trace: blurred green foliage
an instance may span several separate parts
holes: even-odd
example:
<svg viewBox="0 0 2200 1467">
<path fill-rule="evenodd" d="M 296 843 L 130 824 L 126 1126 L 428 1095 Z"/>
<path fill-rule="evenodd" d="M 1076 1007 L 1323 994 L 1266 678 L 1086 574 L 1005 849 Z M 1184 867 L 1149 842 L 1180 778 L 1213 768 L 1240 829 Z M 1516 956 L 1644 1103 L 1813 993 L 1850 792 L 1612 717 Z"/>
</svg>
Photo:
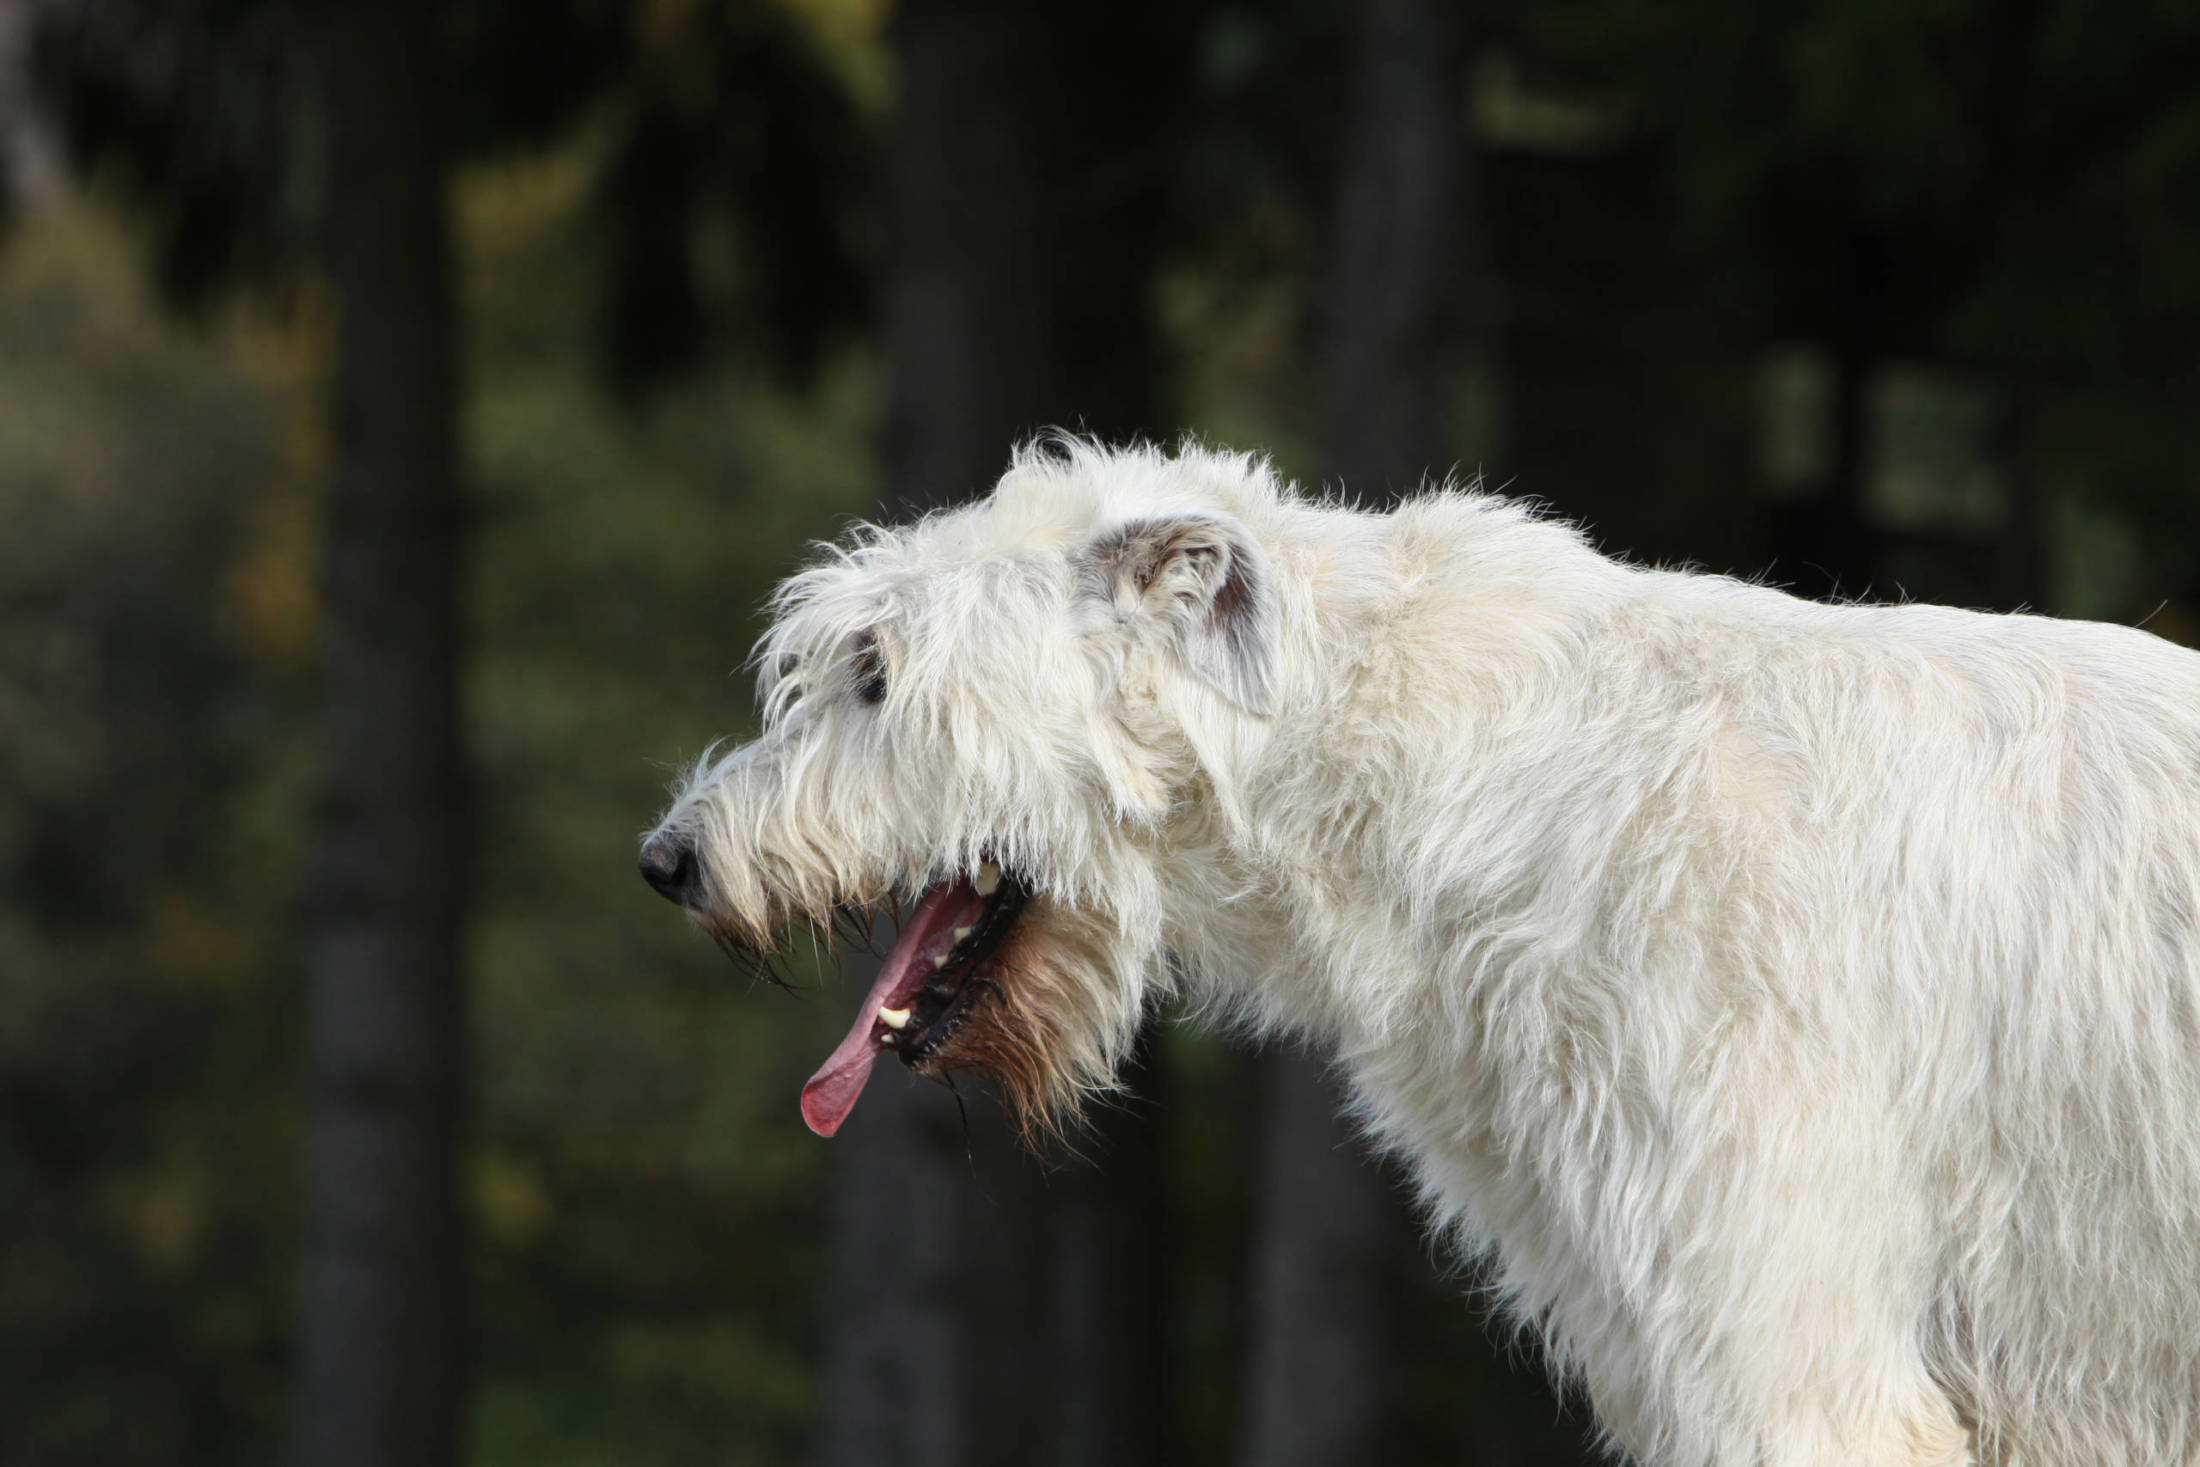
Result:
<svg viewBox="0 0 2200 1467">
<path fill-rule="evenodd" d="M 0 282 L 0 464 L 0 856 L 25 878 L 0 907 L 0 1198 L 0 1407 L 7 1462 L 235 1460 L 269 1455 L 279 1433 L 296 1243 L 296 1021 L 291 903 L 309 809 L 314 481 L 322 451 L 316 392 L 326 334 L 307 293 L 280 324 L 235 307 L 193 331 L 162 317 L 112 216 L 71 204 L 29 218 L 10 241 Z M 466 180 L 466 285 L 474 332 L 466 450 L 476 509 L 469 714 L 483 853 L 471 935 L 477 1104 L 466 1169 L 475 1216 L 480 1373 L 475 1458 L 487 1463 L 789 1459 L 808 1421 L 804 1334 L 816 1269 L 819 1149 L 791 1118 L 800 1083 L 838 1022 L 816 992 L 756 994 L 631 876 L 631 849 L 675 766 L 751 720 L 743 659 L 763 593 L 811 538 L 871 504 L 877 365 L 851 352 L 799 393 L 735 369 L 710 370 L 630 415 L 594 385 L 587 294 L 573 289 L 584 161 L 567 155 Z"/>
<path fill-rule="evenodd" d="M 9 1421 L 7 1460 L 121 1463 L 207 1457 L 276 1422 L 284 1385 L 280 1355 L 294 1218 L 293 1006 L 282 976 L 305 773 L 295 598 L 311 580 L 294 514 L 303 492 L 292 432 L 311 404 L 292 333 L 238 316 L 209 335 L 190 335 L 157 314 L 112 219 L 63 207 L 21 231 L 0 270 L 0 742 L 0 864 L 21 875 L 0 912 L 0 1279 L 0 1415 Z"/>
<path fill-rule="evenodd" d="M 850 353 L 799 394 L 729 368 L 703 372 L 630 415 L 602 397 L 589 376 L 589 294 L 573 289 L 585 163 L 564 157 L 468 179 L 466 297 L 475 320 L 468 444 L 475 498 L 474 663 L 468 706 L 481 804 L 481 884 L 472 931 L 479 1126 L 473 1163 L 482 1339 L 475 1459 L 487 1463 L 794 1460 L 809 1416 L 806 1335 L 818 1268 L 821 1148 L 790 1118 L 801 1083 L 838 1026 L 837 1009 L 814 993 L 755 992 L 630 874 L 631 852 L 679 761 L 751 725 L 744 658 L 763 594 L 812 538 L 876 506 L 869 452 L 879 373 L 868 357 Z"/>
</svg>

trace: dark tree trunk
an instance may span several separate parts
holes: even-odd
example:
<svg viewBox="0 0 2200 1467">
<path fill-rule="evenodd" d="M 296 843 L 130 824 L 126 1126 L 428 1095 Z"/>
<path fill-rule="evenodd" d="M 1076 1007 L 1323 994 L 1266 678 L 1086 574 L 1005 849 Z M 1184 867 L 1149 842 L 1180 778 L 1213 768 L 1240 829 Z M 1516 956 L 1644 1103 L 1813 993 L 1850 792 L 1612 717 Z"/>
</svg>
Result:
<svg viewBox="0 0 2200 1467">
<path fill-rule="evenodd" d="M 953 1101 L 882 1067 L 838 1142 L 816 1467 L 869 1467 L 887 1455 L 909 1467 L 954 1467 L 1035 1460 L 1043 1350 L 1034 1347 L 1043 1282 L 1038 1166 L 1020 1152 L 988 1097 L 969 1096 L 967 1132 Z M 890 514 L 964 499 L 999 476 L 1015 438 L 1037 427 L 1050 398 L 1034 208 L 1042 192 L 1024 126 L 999 79 L 1016 76 L 1014 20 L 915 0 L 895 20 L 901 91 L 890 166 L 891 255 L 885 294 L 891 385 L 883 450 Z M 867 991 L 868 974 L 849 972 L 848 987 Z"/>
<path fill-rule="evenodd" d="M 1329 476 L 1371 501 L 1416 487 L 1425 469 L 1442 472 L 1439 418 L 1446 354 L 1459 346 L 1456 312 L 1464 301 L 1471 254 L 1464 244 L 1468 171 L 1462 78 L 1466 8 L 1443 0 L 1370 0 L 1354 8 L 1357 54 L 1336 189 L 1333 252 L 1323 345 L 1324 451 Z"/>
<path fill-rule="evenodd" d="M 910 0 L 895 17 L 901 92 L 891 157 L 886 333 L 892 377 L 883 448 L 890 513 L 955 502 L 991 487 L 1017 440 L 1056 423 L 1118 433 L 1136 427 L 1156 372 L 1145 297 L 1159 212 L 1146 197 L 1092 188 L 1090 170 L 1139 152 L 1120 130 L 1161 127 L 1163 99 L 1123 108 L 1106 57 L 1173 54 L 1141 40 L 1166 12 L 1158 6 L 1072 6 L 1050 11 L 997 0 L 976 5 Z M 868 1467 L 890 1443 L 895 1460 L 918 1465 L 1098 1461 L 1079 1423 L 1106 1423 L 1110 1442 L 1145 1443 L 1155 1435 L 1148 1247 L 1130 1245 L 1122 1230 L 1150 1226 L 1151 1140 L 1119 1116 L 1093 1149 L 1103 1170 L 1048 1184 L 1043 1166 L 1011 1140 L 991 1098 L 971 1093 L 966 1130 L 950 1098 L 882 1073 L 839 1144 L 817 1467 Z"/>
<path fill-rule="evenodd" d="M 1174 95 L 1164 70 L 1189 49 L 1154 41 L 1176 12 L 1151 2 L 1033 7 L 1010 0 L 908 0 L 895 15 L 900 94 L 890 162 L 886 334 L 892 376 L 883 448 L 889 513 L 960 501 L 991 487 L 1017 441 L 1053 424 L 1115 434 L 1138 429 L 1158 373 L 1146 297 L 1161 214 L 1155 145 Z M 1115 1441 L 1136 1455 L 1155 1437 L 1150 1242 L 1124 1238 L 1125 1229 L 1152 1229 L 1150 1138 L 1130 1116 L 1110 1118 L 1077 1177 L 1053 1179 L 1007 1135 L 995 1104 L 971 1086 L 966 1131 L 950 1098 L 881 1073 L 839 1142 L 817 1467 L 868 1467 L 886 1453 L 909 1464 L 1076 1463 Z M 1120 79 L 1135 68 L 1144 84 L 1137 106 L 1126 105 Z M 1082 1424 L 1105 1423 L 1106 1438 L 1089 1438 Z"/>
<path fill-rule="evenodd" d="M 1371 1159 L 1340 1113 L 1343 1097 L 1316 1061 L 1296 1051 L 1279 1051 L 1266 1058 L 1265 1127 L 1253 1287 L 1249 1385 L 1240 1462 L 1245 1467 L 1315 1467 L 1319 1464 L 1389 1461 L 1403 1265 L 1412 1258 L 1405 1206 L 1386 1168 Z"/>
<path fill-rule="evenodd" d="M 901 90 L 888 182 L 893 251 L 886 291 L 886 342 L 893 369 L 883 454 L 891 507 L 901 512 L 962 500 L 988 487 L 1005 467 L 1012 442 L 1047 424 L 1041 414 L 1060 407 L 1059 372 L 1047 339 L 1050 275 L 1038 212 L 1050 195 L 1036 151 L 1035 125 L 1020 113 L 1014 80 L 1030 62 L 1019 19 L 1008 6 L 955 7 L 930 0 L 904 4 L 895 23 Z"/>
<path fill-rule="evenodd" d="M 950 1097 L 930 1094 L 898 1073 L 876 1075 L 836 1144 L 830 1267 L 815 1467 L 867 1467 L 887 1457 L 908 1467 L 950 1467 L 1031 1461 L 1037 1456 L 1040 1299 L 1037 1169 L 1019 1150 L 992 1103 L 974 1094 L 967 1101 L 968 1130 Z"/>
<path fill-rule="evenodd" d="M 460 1229 L 454 1173 L 463 1063 L 459 933 L 463 829 L 457 689 L 459 526 L 454 460 L 453 292 L 433 58 L 433 8 L 423 0 L 342 0 L 317 13 L 331 174 L 325 265 L 340 310 L 334 373 L 334 466 L 325 533 L 323 797 L 305 921 L 309 1108 L 305 1252 L 292 1456 L 305 1467 L 436 1467 L 457 1457 L 463 1377 Z"/>
<path fill-rule="evenodd" d="M 1054 1467 L 1110 1467 L 1178 1461 L 1166 1428 L 1175 1404 L 1168 1390 L 1171 1355 L 1160 1299 L 1159 1265 L 1174 1228 L 1164 1206 L 1160 1131 L 1152 1119 L 1168 1107 L 1161 1067 L 1148 1061 L 1123 1077 L 1133 1100 L 1102 1113 L 1080 1147 L 1082 1154 L 1048 1178 L 1053 1232 L 1053 1294 L 1049 1316 L 1054 1372 L 1052 1443 Z M 1143 1049 L 1152 1056 L 1159 1044 L 1150 1031 Z"/>
<path fill-rule="evenodd" d="M 1438 425 L 1444 352 L 1457 344 L 1451 315 L 1470 259 L 1461 242 L 1465 173 L 1462 12 L 1447 0 L 1373 0 L 1356 8 L 1357 52 L 1340 164 L 1324 359 L 1325 452 L 1330 476 L 1370 503 L 1413 489 L 1427 469 L 1444 474 Z M 1257 1225 L 1250 1371 L 1240 1460 L 1244 1467 L 1385 1461 L 1395 1399 L 1396 1351 L 1404 1268 L 1412 1260 L 1410 1222 L 1393 1177 L 1370 1159 L 1339 1115 L 1342 1097 L 1316 1062 L 1295 1052 L 1280 1052 L 1267 1059 L 1262 1186 Z"/>
<path fill-rule="evenodd" d="M 1778 578 L 1798 594 L 1821 599 L 1857 598 L 1873 590 L 1883 546 L 1868 516 L 1870 399 L 1874 357 L 1862 340 L 1846 338 L 1833 343 L 1826 423 L 1827 457 L 1820 484 L 1809 498 L 1782 507 L 1773 519 L 1773 547 Z"/>
</svg>

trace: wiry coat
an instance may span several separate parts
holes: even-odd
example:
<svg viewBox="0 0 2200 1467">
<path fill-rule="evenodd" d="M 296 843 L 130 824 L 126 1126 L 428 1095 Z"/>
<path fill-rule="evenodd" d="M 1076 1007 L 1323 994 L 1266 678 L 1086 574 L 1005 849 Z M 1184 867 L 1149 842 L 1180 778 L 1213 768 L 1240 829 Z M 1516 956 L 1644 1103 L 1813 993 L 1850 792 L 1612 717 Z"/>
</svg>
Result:
<svg viewBox="0 0 2200 1467">
<path fill-rule="evenodd" d="M 707 880 L 689 906 L 723 936 L 766 943 L 790 921 L 924 887 L 996 857 L 1036 894 L 992 974 L 993 999 L 929 1068 L 990 1068 L 1025 1112 L 1041 1116 L 1104 1084 L 1155 994 L 1181 980 L 1213 1006 L 1311 1035 L 1339 1057 L 1369 1132 L 1411 1162 L 1432 1218 L 1469 1249 L 1493 1252 L 1508 1302 L 1585 1384 L 1611 1436 L 1647 1464 L 2150 1464 L 2200 1461 L 2200 657 L 2137 630 L 1927 607 L 1823 607 L 1737 580 L 1622 565 L 1512 502 L 1453 491 L 1377 514 L 1295 498 L 1254 459 L 1060 444 L 1024 452 L 988 500 L 899 529 L 866 529 L 783 589 L 762 655 L 769 724 L 762 740 L 698 771 L 659 829 L 695 842 Z"/>
</svg>

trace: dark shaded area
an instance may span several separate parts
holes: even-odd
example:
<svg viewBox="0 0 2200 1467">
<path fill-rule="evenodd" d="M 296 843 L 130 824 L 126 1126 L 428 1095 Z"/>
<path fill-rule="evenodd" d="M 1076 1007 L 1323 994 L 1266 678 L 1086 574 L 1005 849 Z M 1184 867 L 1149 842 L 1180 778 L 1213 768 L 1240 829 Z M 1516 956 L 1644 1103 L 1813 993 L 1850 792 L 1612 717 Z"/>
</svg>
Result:
<svg viewBox="0 0 2200 1467">
<path fill-rule="evenodd" d="M 753 718 L 737 665 L 770 582 L 852 514 L 907 514 L 981 490 L 1019 438 L 1048 426 L 1269 448 L 1291 476 L 1380 503 L 1453 472 L 1548 501 L 1617 552 L 1763 576 L 1811 595 L 1904 596 L 2136 621 L 2181 641 L 2200 633 L 2200 14 L 2164 6 L 2107 19 L 2075 0 L 1869 4 L 1127 3 L 510 0 L 0 0 L 0 718 L 0 1457 L 11 1463 L 979 1463 L 1584 1462 L 1589 1442 L 1526 1346 L 1471 1307 L 1473 1269 L 1420 1236 L 1396 1172 L 1362 1158 L 1317 1060 L 1240 1048 L 1158 1015 L 1124 1100 L 1067 1154 L 1024 1155 L 989 1098 L 884 1075 L 830 1149 L 800 1129 L 793 1098 L 863 973 L 795 952 L 795 996 L 747 991 L 632 875 L 633 843 L 670 771 Z"/>
<path fill-rule="evenodd" d="M 1443 0 L 1385 0 L 1354 7 L 1330 211 L 1330 246 L 1319 341 L 1325 475 L 1378 502 L 1413 492 L 1441 458 L 1440 408 L 1444 361 L 1462 348 L 1460 304 L 1472 291 L 1467 241 L 1476 237 L 1462 114 L 1471 11 Z M 1263 1057 L 1261 1178 L 1249 1291 L 1251 1317 L 1243 1423 L 1236 1460 L 1245 1467 L 1393 1460 L 1399 1454 L 1400 1357 L 1409 1348 L 1402 1316 L 1407 1292 L 1419 1279 L 1401 1173 L 1364 1155 L 1341 1112 L 1350 1098 L 1319 1056 L 1279 1049 Z"/>
<path fill-rule="evenodd" d="M 1160 367 L 1144 295 L 1155 269 L 1160 176 L 1151 156 L 1183 87 L 1169 72 L 1172 6 L 974 7 L 918 2 L 900 7 L 892 31 L 901 91 L 888 162 L 883 341 L 890 376 L 880 454 L 890 512 L 904 515 L 965 498 L 1005 468 L 1007 446 L 1054 422 L 1120 436 L 1155 420 Z M 1153 1209 L 1150 1136 L 1124 1116 L 1103 1128 L 1119 1166 L 1107 1186 L 1081 1174 L 1052 1185 L 989 1105 L 972 1117 L 913 1086 L 887 1084 L 837 1158 L 832 1264 L 815 1463 L 828 1467 L 875 1462 L 882 1440 L 918 1464 L 1153 1460 L 1159 1431 L 1149 1345 L 1155 1322 L 1149 1262 L 1131 1238 Z M 1117 59 L 1144 71 L 1143 106 L 1123 110 L 1101 88 Z M 909 1260 L 921 1274 L 876 1308 L 880 1260 Z"/>
<path fill-rule="evenodd" d="M 465 1070 L 461 960 L 462 901 L 472 869 L 459 721 L 463 538 L 457 482 L 455 292 L 446 204 L 447 142 L 430 0 L 354 0 L 316 13 L 314 58 L 324 86 L 329 208 L 323 260 L 336 319 L 331 383 L 332 467 L 323 510 L 321 792 L 302 912 L 306 1048 L 305 1216 L 291 1454 L 296 1461 L 374 1467 L 435 1467 L 457 1459 L 465 1393 L 465 1297 L 457 1162 Z"/>
</svg>

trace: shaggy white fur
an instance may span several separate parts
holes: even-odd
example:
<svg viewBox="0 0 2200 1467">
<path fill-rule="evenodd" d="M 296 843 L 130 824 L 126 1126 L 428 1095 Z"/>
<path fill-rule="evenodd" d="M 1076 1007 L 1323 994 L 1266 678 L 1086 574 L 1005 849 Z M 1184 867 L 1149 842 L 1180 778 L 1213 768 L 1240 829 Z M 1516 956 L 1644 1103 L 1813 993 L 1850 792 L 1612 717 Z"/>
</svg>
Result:
<svg viewBox="0 0 2200 1467">
<path fill-rule="evenodd" d="M 1492 496 L 1438 492 L 1381 515 L 1297 497 L 1256 458 L 1057 443 L 1025 449 L 988 499 L 899 529 L 864 527 L 782 588 L 761 654 L 766 733 L 694 772 L 651 842 L 699 857 L 686 905 L 721 936 L 769 944 L 788 923 L 899 893 L 947 903 L 994 860 L 1031 895 L 1003 957 L 978 965 L 967 1018 L 929 1055 L 889 1018 L 866 1040 L 933 1070 L 971 1062 L 1004 1072 L 1011 1100 L 1040 1117 L 1107 1081 L 1143 1010 L 1172 985 L 1326 1044 L 1351 1078 L 1366 1129 L 1409 1161 L 1435 1223 L 1493 1256 L 1508 1303 L 1587 1387 L 1602 1425 L 1641 1462 L 1669 1467 L 1997 1463 L 2055 1467 L 2200 1461 L 2200 657 L 2134 629 L 1917 606 L 1823 606 L 1727 578 L 1644 569 L 1597 555 L 1574 530 Z"/>
</svg>

